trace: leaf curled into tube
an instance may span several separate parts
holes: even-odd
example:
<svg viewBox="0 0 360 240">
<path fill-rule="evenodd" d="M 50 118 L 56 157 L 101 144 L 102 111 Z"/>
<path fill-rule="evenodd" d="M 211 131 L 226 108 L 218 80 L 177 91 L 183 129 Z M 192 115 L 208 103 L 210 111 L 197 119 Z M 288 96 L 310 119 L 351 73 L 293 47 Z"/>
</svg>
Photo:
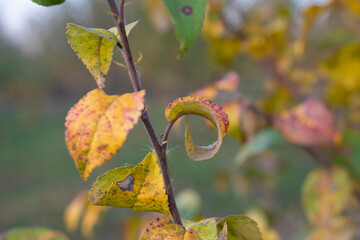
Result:
<svg viewBox="0 0 360 240">
<path fill-rule="evenodd" d="M 65 133 L 66 143 L 70 153 L 83 179 L 86 180 L 89 176 L 93 169 L 103 164 L 112 158 L 113 155 L 119 150 L 126 139 L 129 132 L 137 122 L 144 107 L 144 91 L 119 95 L 106 95 L 101 89 L 96 89 L 91 91 L 78 102 L 69 112 L 67 116 L 65 125 L 66 129 Z"/>
<path fill-rule="evenodd" d="M 180 117 L 186 115 L 198 115 L 207 119 L 216 127 L 218 135 L 217 140 L 212 144 L 208 146 L 199 146 L 195 145 L 192 139 L 189 129 L 188 122 L 188 118 L 186 123 L 185 140 L 185 144 L 187 153 L 189 157 L 193 160 L 204 160 L 212 158 L 219 150 L 222 143 L 222 139 L 225 135 L 227 131 L 229 124 L 228 116 L 221 107 L 214 103 L 209 100 L 200 97 L 192 96 L 185 97 L 179 98 L 169 104 L 166 109 L 165 113 L 167 120 L 171 122 L 176 121 Z"/>
</svg>

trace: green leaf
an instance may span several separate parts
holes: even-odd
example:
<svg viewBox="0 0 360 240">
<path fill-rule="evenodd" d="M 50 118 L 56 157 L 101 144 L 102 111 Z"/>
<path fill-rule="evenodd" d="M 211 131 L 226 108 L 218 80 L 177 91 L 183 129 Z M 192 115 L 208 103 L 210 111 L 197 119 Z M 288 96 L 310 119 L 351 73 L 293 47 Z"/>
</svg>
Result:
<svg viewBox="0 0 360 240">
<path fill-rule="evenodd" d="M 6 234 L 0 236 L 0 239 L 9 240 L 69 240 L 65 235 L 60 232 L 51 230 L 51 229 L 40 227 L 36 227 L 32 228 L 17 228 L 11 229 L 5 233 Z"/>
<path fill-rule="evenodd" d="M 260 153 L 271 148 L 273 148 L 283 143 L 285 143 L 285 139 L 282 136 L 280 132 L 274 129 L 268 128 L 270 129 L 266 129 L 262 130 L 255 135 L 252 139 L 242 146 L 240 151 L 235 158 L 235 162 L 236 164 L 241 165 L 252 156 Z"/>
<path fill-rule="evenodd" d="M 180 57 L 182 57 L 193 43 L 200 32 L 202 28 L 206 10 L 206 6 L 207 2 L 206 0 L 163 0 L 175 24 L 177 36 L 181 43 L 180 50 L 181 48 Z"/>
<path fill-rule="evenodd" d="M 338 216 L 344 209 L 347 205 L 351 197 L 351 194 L 353 189 L 350 177 L 347 171 L 339 167 L 334 167 L 330 169 L 320 169 L 310 172 L 304 183 L 302 191 L 302 199 L 305 212 L 309 222 L 317 226 L 327 226 L 331 220 Z"/>
<path fill-rule="evenodd" d="M 166 117 L 170 122 L 175 121 L 182 116 L 192 114 L 201 116 L 207 119 L 216 127 L 218 135 L 218 139 L 212 144 L 208 146 L 199 146 L 195 145 L 193 141 L 189 130 L 188 123 L 188 117 L 186 122 L 185 141 L 186 150 L 188 155 L 191 159 L 196 161 L 209 159 L 213 157 L 219 150 L 222 143 L 222 139 L 225 135 L 227 131 L 229 124 L 228 116 L 221 107 L 214 103 L 209 100 L 200 97 L 194 96 L 189 96 L 179 98 L 169 104 L 166 109 L 165 112 Z"/>
<path fill-rule="evenodd" d="M 125 208 L 130 208 L 137 211 L 153 211 L 168 214 L 168 201 L 161 172 L 157 162 L 157 157 L 154 152 L 150 152 L 140 164 L 134 167 L 130 166 L 118 168 L 107 172 L 103 175 L 97 178 L 89 193 L 89 198 L 92 204 L 103 206 L 111 206 Z"/>
<path fill-rule="evenodd" d="M 61 4 L 65 2 L 65 0 L 31 0 L 34 2 L 40 5 L 47 6 L 57 5 Z"/>
<path fill-rule="evenodd" d="M 195 231 L 201 238 L 201 239 L 208 240 L 217 240 L 217 219 L 215 218 L 208 218 L 210 219 L 206 219 L 202 220 L 199 222 L 188 226 L 188 229 L 191 229 Z"/>
<path fill-rule="evenodd" d="M 222 231 L 226 223 L 227 226 L 227 240 L 262 240 L 262 237 L 256 222 L 251 219 L 247 217 L 238 215 L 239 216 L 228 216 L 219 221 L 217 225 L 218 232 Z"/>
</svg>

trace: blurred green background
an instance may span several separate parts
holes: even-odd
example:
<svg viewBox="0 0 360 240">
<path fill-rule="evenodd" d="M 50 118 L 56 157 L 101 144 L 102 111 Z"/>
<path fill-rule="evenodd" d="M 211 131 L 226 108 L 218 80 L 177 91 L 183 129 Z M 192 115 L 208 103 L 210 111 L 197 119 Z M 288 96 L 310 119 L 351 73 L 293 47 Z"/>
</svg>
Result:
<svg viewBox="0 0 360 240">
<path fill-rule="evenodd" d="M 1 2 L 0 67 L 0 232 L 16 226 L 44 226 L 64 231 L 71 239 L 82 239 L 81 234 L 66 232 L 63 221 L 63 210 L 79 191 L 89 189 L 95 178 L 110 169 L 127 164 L 135 164 L 141 161 L 151 148 L 142 124 L 138 123 L 119 152 L 110 162 L 94 170 L 87 183 L 81 179 L 66 148 L 64 140 L 64 120 L 68 110 L 85 94 L 96 87 L 95 81 L 68 45 L 65 33 L 66 22 L 72 22 L 89 27 L 109 28 L 114 25 L 105 0 L 68 1 L 63 5 L 47 8 L 36 5 L 29 0 L 19 0 L 15 3 Z M 179 47 L 172 28 L 168 31 L 158 32 L 149 22 L 148 15 L 141 1 L 133 1 L 126 7 L 128 22 L 141 20 L 129 37 L 134 54 L 139 50 L 144 56 L 139 65 L 143 87 L 146 89 L 148 109 L 158 137 L 162 134 L 167 124 L 164 115 L 164 110 L 168 103 L 222 77 L 227 72 L 231 70 L 238 72 L 241 76 L 240 91 L 248 98 L 257 99 L 261 96 L 266 75 L 251 59 L 239 55 L 226 67 L 218 66 L 207 50 L 207 43 L 200 36 L 182 60 L 176 60 Z M 226 135 L 221 151 L 213 159 L 203 162 L 193 162 L 186 155 L 183 140 L 183 129 L 180 134 L 172 133 L 170 137 L 169 150 L 169 161 L 175 192 L 188 188 L 196 190 L 202 198 L 202 215 L 208 217 L 243 213 L 251 206 L 257 206 L 259 199 L 246 196 L 238 196 L 231 190 L 219 191 L 214 187 L 214 179 L 221 170 L 230 166 L 239 148 L 239 143 Z M 276 192 L 278 201 L 273 205 L 283 217 L 277 220 L 276 225 L 283 235 L 293 230 L 302 233 L 305 223 L 300 204 L 300 189 L 307 172 L 315 165 L 303 151 L 288 146 L 276 156 L 287 161 L 282 174 L 273 178 L 278 185 Z M 121 239 L 120 220 L 135 212 L 124 209 L 110 208 L 95 229 L 95 239 Z M 121 94 L 131 91 L 131 86 L 126 70 L 113 64 L 107 78 L 105 92 L 109 94 Z M 197 142 L 205 144 L 211 143 L 210 139 L 215 139 L 215 133 L 205 127 L 200 119 L 194 119 L 192 129 L 201 136 Z M 259 198 L 267 198 L 262 192 L 257 192 Z M 299 11 L 297 4 L 292 4 L 294 12 Z M 118 55 L 117 60 L 122 61 Z"/>
</svg>

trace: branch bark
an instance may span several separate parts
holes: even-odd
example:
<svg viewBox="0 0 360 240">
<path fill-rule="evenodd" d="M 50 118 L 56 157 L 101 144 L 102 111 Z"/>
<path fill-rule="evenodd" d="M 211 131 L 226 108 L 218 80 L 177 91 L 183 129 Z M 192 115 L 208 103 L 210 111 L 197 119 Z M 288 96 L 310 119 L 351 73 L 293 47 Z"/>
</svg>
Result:
<svg viewBox="0 0 360 240">
<path fill-rule="evenodd" d="M 152 123 L 145 107 L 140 118 L 141 119 L 157 155 L 163 178 L 165 187 L 166 193 L 168 197 L 169 209 L 175 223 L 181 225 L 182 223 L 179 212 L 177 208 L 173 191 L 168 167 L 167 163 L 166 152 L 166 146 L 161 145 L 156 135 Z M 114 0 L 107 0 L 108 4 L 110 8 L 114 18 L 115 24 L 119 33 L 120 38 L 121 42 L 118 46 L 120 51 L 124 58 L 127 66 L 129 76 L 135 92 L 142 90 L 139 76 L 135 66 L 130 47 L 126 33 L 125 26 L 126 24 L 124 12 L 124 8 L 125 0 L 121 0 L 119 10 L 118 9 Z"/>
</svg>

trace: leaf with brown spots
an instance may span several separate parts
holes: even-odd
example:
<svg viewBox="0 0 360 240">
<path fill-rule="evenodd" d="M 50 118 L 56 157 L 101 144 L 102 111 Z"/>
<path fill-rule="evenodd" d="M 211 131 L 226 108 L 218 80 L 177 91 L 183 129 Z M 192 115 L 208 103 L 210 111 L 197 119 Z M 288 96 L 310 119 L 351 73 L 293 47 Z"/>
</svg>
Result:
<svg viewBox="0 0 360 240">
<path fill-rule="evenodd" d="M 275 125 L 282 133 L 287 140 L 295 144 L 306 146 L 330 146 L 339 143 L 341 137 L 338 131 L 335 127 L 335 117 L 331 112 L 321 101 L 314 99 L 308 99 L 303 103 L 275 117 Z"/>
<path fill-rule="evenodd" d="M 86 180 L 89 176 L 93 169 L 103 164 L 112 158 L 113 155 L 119 150 L 126 139 L 129 132 L 137 122 L 144 107 L 144 98 L 145 92 L 143 91 L 121 95 L 106 95 L 101 89 L 95 89 L 82 98 L 69 112 L 66 118 L 65 128 L 66 143 L 70 153 L 83 179 Z"/>
<path fill-rule="evenodd" d="M 185 115 L 198 115 L 203 117 L 207 119 L 216 127 L 218 135 L 217 141 L 212 144 L 208 146 L 199 146 L 195 145 L 192 139 L 189 129 L 188 122 L 188 117 L 186 122 L 185 141 L 186 150 L 189 157 L 193 160 L 204 160 L 212 158 L 219 150 L 222 143 L 222 139 L 226 133 L 229 125 L 228 117 L 221 107 L 214 103 L 209 100 L 200 97 L 196 97 L 187 96 L 189 97 L 179 98 L 168 105 L 165 111 L 166 118 L 171 122 L 174 122 L 181 117 Z"/>
<path fill-rule="evenodd" d="M 194 231 L 190 229 L 186 230 L 183 226 L 173 223 L 169 218 L 164 217 L 162 218 L 157 218 L 152 221 L 144 230 L 140 239 L 141 240 L 197 240 L 202 240 L 202 238 Z"/>
<path fill-rule="evenodd" d="M 140 164 L 134 167 L 130 166 L 118 168 L 107 172 L 103 175 L 97 178 L 89 193 L 89 198 L 92 204 L 103 206 L 111 206 L 125 208 L 130 208 L 137 211 L 150 211 L 159 212 L 165 214 L 169 214 L 168 199 L 166 194 L 161 172 L 157 162 L 157 157 L 154 152 L 150 152 Z"/>
</svg>

